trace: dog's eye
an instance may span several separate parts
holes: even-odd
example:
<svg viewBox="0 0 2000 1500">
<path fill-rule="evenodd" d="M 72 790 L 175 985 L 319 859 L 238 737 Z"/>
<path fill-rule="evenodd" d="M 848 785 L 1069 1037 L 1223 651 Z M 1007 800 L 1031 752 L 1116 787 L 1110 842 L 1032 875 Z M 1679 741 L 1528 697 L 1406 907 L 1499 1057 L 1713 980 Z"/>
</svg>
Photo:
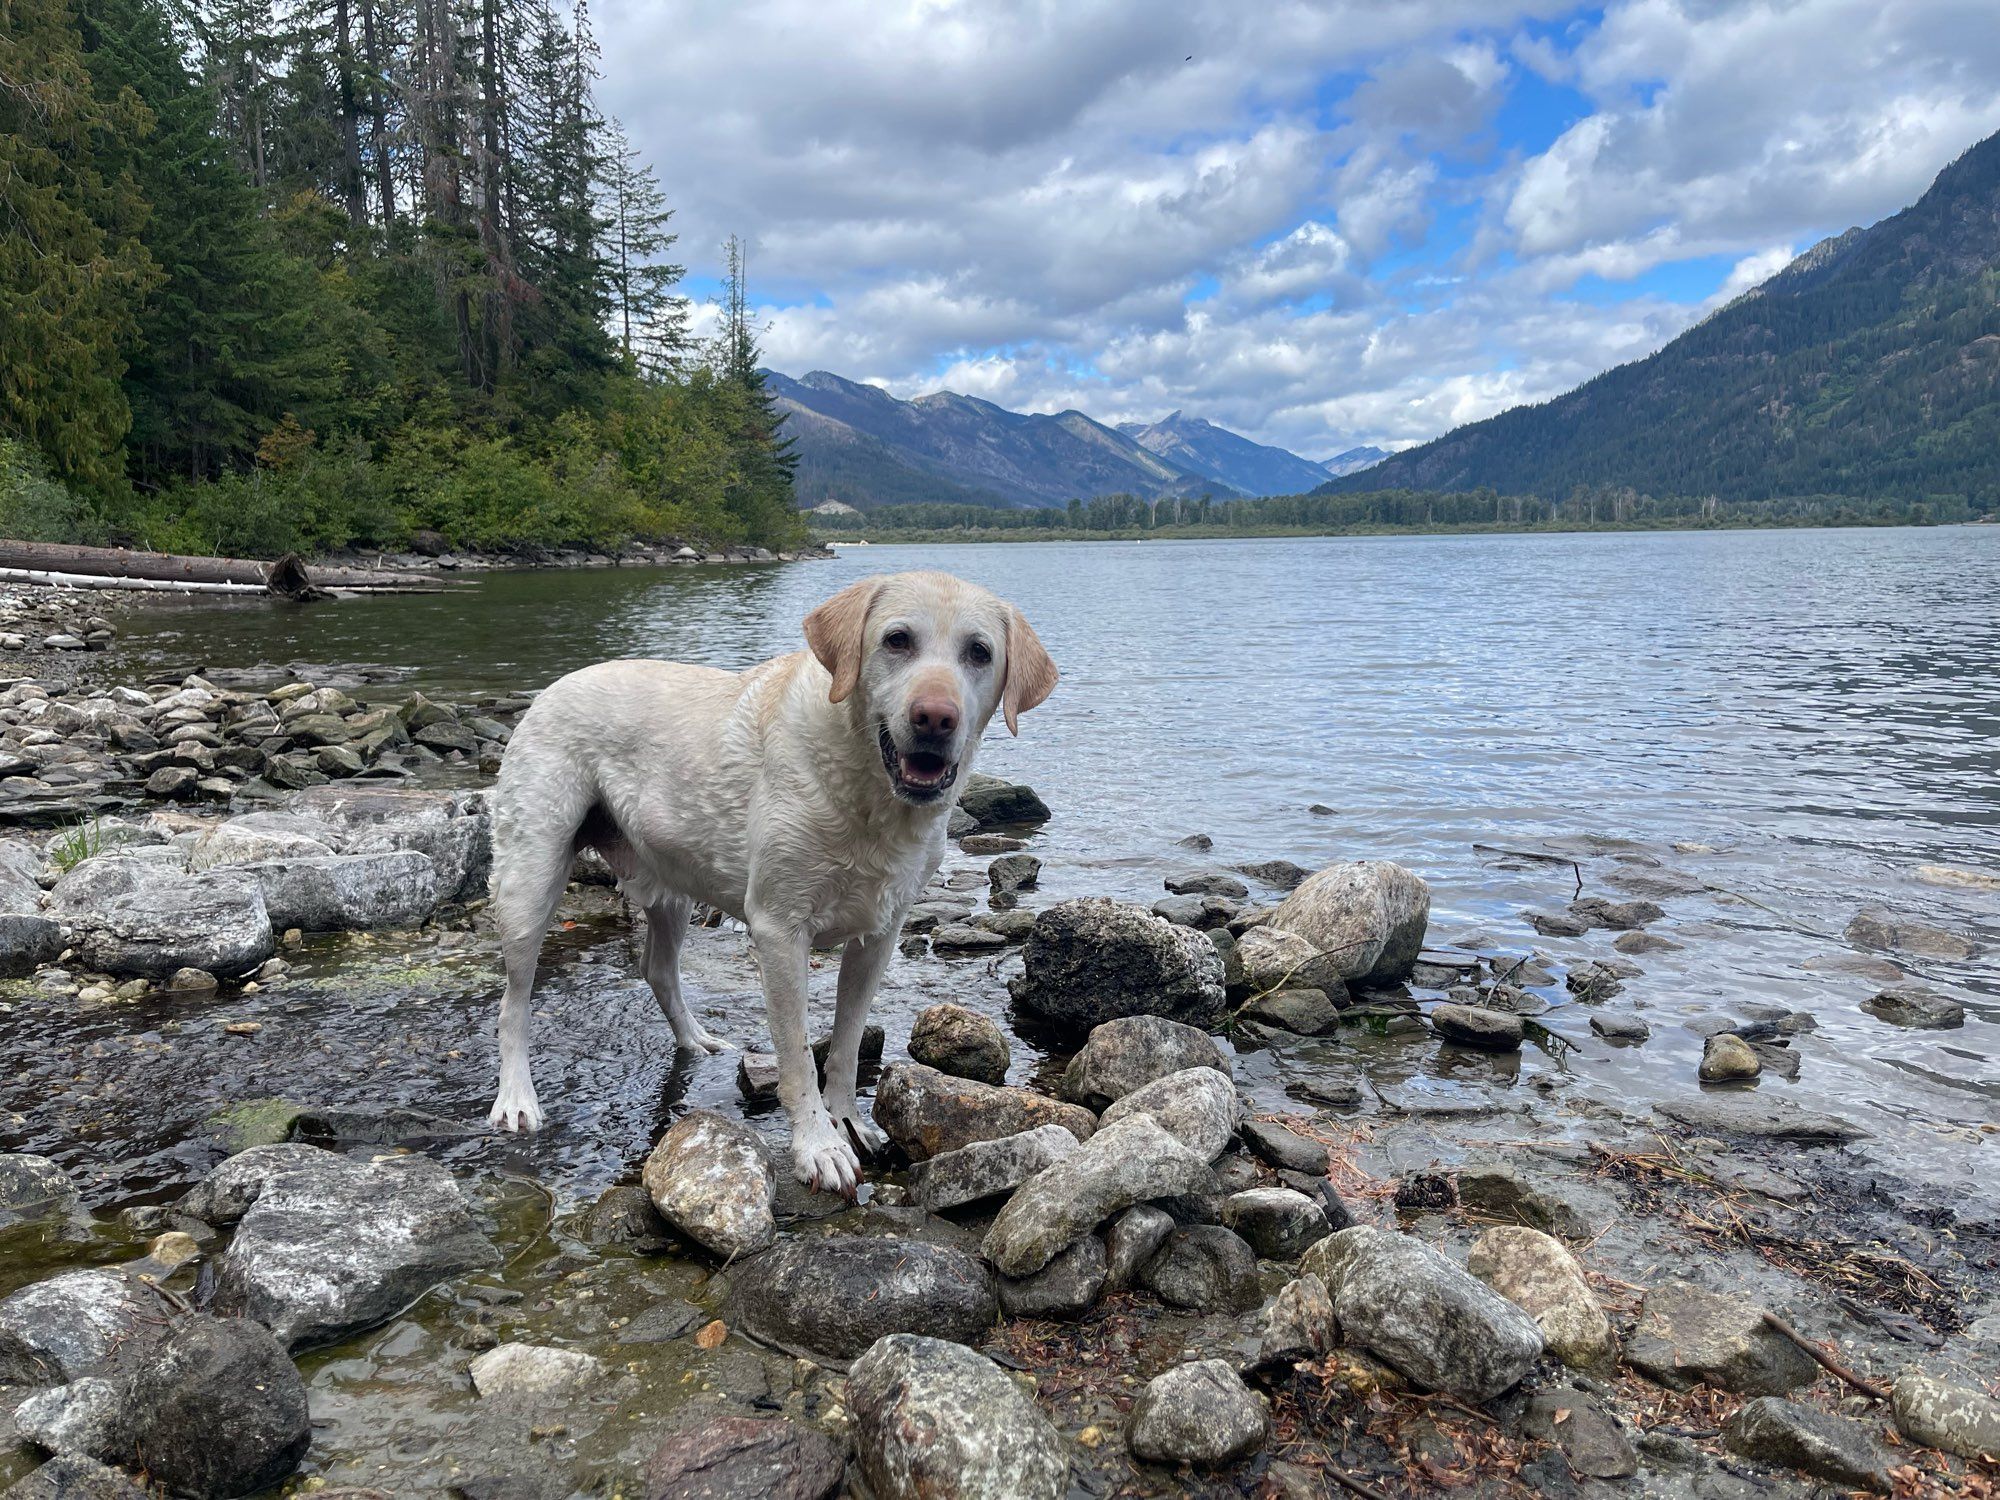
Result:
<svg viewBox="0 0 2000 1500">
<path fill-rule="evenodd" d="M 988 666 L 992 659 L 991 648 L 984 642 L 976 639 L 969 642 L 965 648 L 964 654 L 966 661 L 975 666 Z"/>
<path fill-rule="evenodd" d="M 888 632 L 884 637 L 882 643 L 885 649 L 896 652 L 907 652 L 913 648 L 913 637 L 908 630 L 899 628 Z"/>
</svg>

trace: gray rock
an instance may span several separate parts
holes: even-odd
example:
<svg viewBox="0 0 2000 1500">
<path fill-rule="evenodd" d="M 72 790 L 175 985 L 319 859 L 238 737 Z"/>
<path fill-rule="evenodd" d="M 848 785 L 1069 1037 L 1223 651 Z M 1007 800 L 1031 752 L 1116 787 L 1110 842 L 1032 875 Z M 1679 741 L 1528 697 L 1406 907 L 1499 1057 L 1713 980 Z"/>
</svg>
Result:
<svg viewBox="0 0 2000 1500">
<path fill-rule="evenodd" d="M 1073 1057 L 1063 1075 L 1061 1090 L 1065 1097 L 1094 1110 L 1102 1110 L 1144 1086 L 1170 1074 L 1197 1067 L 1213 1068 L 1226 1076 L 1233 1070 L 1230 1060 L 1206 1032 L 1162 1017 L 1138 1014 L 1106 1022 L 1093 1028 L 1083 1048 Z"/>
<path fill-rule="evenodd" d="M 1654 1104 L 1654 1112 L 1701 1133 L 1727 1137 L 1789 1141 L 1807 1145 L 1843 1144 L 1869 1138 L 1870 1132 L 1851 1122 L 1796 1106 L 1787 1100 L 1758 1098 L 1755 1094 L 1718 1094 L 1670 1099 Z"/>
<path fill-rule="evenodd" d="M 1314 1244 L 1302 1259 L 1301 1270 L 1319 1275 L 1328 1287 L 1345 1340 L 1361 1345 L 1423 1387 L 1485 1400 L 1517 1384 L 1543 1352 L 1543 1336 L 1531 1317 L 1431 1247 L 1405 1234 L 1359 1225 Z"/>
<path fill-rule="evenodd" d="M 1311 875 L 1311 871 L 1289 860 L 1273 859 L 1241 864 L 1233 867 L 1239 872 L 1278 890 L 1286 892 L 1294 891 Z"/>
<path fill-rule="evenodd" d="M 1572 1389 L 1538 1391 L 1529 1400 L 1522 1419 L 1523 1433 L 1540 1441 L 1556 1443 L 1576 1474 L 1594 1478 L 1617 1479 L 1632 1477 L 1638 1470 L 1638 1456 L 1619 1424 L 1588 1393 Z"/>
<path fill-rule="evenodd" d="M 775 1238 L 776 1173 L 761 1142 L 751 1127 L 708 1110 L 694 1110 L 678 1119 L 649 1154 L 641 1181 L 663 1219 L 672 1228 L 716 1255 L 732 1258 L 765 1249 Z"/>
<path fill-rule="evenodd" d="M 143 1471 L 172 1493 L 204 1499 L 258 1494 L 280 1483 L 297 1467 L 310 1446 L 311 1430 L 305 1386 L 281 1342 L 262 1326 L 242 1320 L 196 1316 L 180 1319 L 129 1381 L 120 1428 L 125 1445 L 120 1461 Z"/>
<path fill-rule="evenodd" d="M 0 913 L 0 978 L 22 977 L 31 974 L 42 964 L 54 962 L 64 947 L 61 928 L 53 919 L 33 912 Z"/>
<path fill-rule="evenodd" d="M 975 827 L 980 830 L 1046 822 L 1050 816 L 1049 808 L 1031 788 L 982 774 L 975 774 L 968 778 L 957 804 L 958 810 L 974 820 Z"/>
<path fill-rule="evenodd" d="M 1730 1032 L 1720 1032 L 1707 1037 L 1697 1074 L 1702 1082 L 1726 1082 L 1754 1078 L 1762 1072 L 1763 1064 L 1756 1052 L 1741 1036 Z"/>
<path fill-rule="evenodd" d="M 878 1500 L 1062 1500 L 1067 1491 L 1069 1464 L 1060 1439 L 1031 1399 L 990 1360 L 957 1344 L 905 1333 L 879 1339 L 854 1365 L 847 1380 L 858 1467 Z"/>
<path fill-rule="evenodd" d="M 122 1445 L 122 1425 L 126 1410 L 126 1384 L 121 1380 L 90 1376 L 36 1392 L 16 1408 L 13 1419 L 17 1435 L 54 1454 L 77 1454 L 116 1461 Z"/>
<path fill-rule="evenodd" d="M 1650 900 L 1637 900 L 1619 903 L 1596 897 L 1585 897 L 1572 902 L 1569 908 L 1570 914 L 1585 922 L 1591 927 L 1620 931 L 1636 930 L 1664 916 L 1664 910 Z"/>
<path fill-rule="evenodd" d="M 1221 1212 L 1222 1223 L 1244 1239 L 1261 1258 L 1282 1261 L 1296 1261 L 1310 1245 L 1334 1232 L 1319 1201 L 1288 1187 L 1257 1187 L 1232 1194 L 1223 1201 Z"/>
<path fill-rule="evenodd" d="M 1308 939 L 1266 923 L 1251 927 L 1237 938 L 1233 953 L 1233 961 L 1241 970 L 1240 984 L 1257 994 L 1285 988 L 1314 987 L 1302 976 L 1322 961 L 1322 956 Z M 1334 981 L 1344 987 L 1344 978 L 1335 972 Z M 1338 962 L 1325 959 L 1337 972 Z M 1231 984 L 1239 982 L 1232 976 Z"/>
<path fill-rule="evenodd" d="M 285 1142 L 256 1145 L 230 1156 L 184 1196 L 176 1206 L 176 1211 L 219 1229 L 237 1224 L 268 1184 L 292 1172 L 326 1169 L 329 1153 L 315 1146 Z M 287 1132 L 300 1111 L 276 1100 L 278 1114 Z"/>
<path fill-rule="evenodd" d="M 1764 1310 L 1745 1298 L 1712 1293 L 1683 1282 L 1666 1282 L 1650 1289 L 1643 1299 L 1640 1318 L 1626 1349 L 1626 1362 L 1646 1377 L 1673 1389 L 1686 1390 L 1700 1383 L 1747 1395 L 1779 1395 L 1815 1380 L 1820 1368 L 1810 1357 L 1764 1321 Z"/>
<path fill-rule="evenodd" d="M 1508 1220 L 1548 1233 L 1574 1239 L 1591 1239 L 1617 1210 L 1609 1198 L 1595 1204 L 1570 1178 L 1540 1174 L 1526 1163 L 1474 1161 L 1466 1164 L 1456 1175 L 1460 1202 L 1493 1217 Z"/>
<path fill-rule="evenodd" d="M 1041 868 L 1041 860 L 1034 855 L 1025 853 L 1007 853 L 989 863 L 987 872 L 989 887 L 996 896 L 1013 894 L 1036 886 Z"/>
<path fill-rule="evenodd" d="M 274 950 L 270 919 L 257 883 L 239 871 L 219 870 L 188 876 L 177 865 L 185 856 L 178 850 L 122 850 L 85 861 L 60 880 L 51 894 L 49 913 L 69 931 L 83 963 L 103 972 L 162 979 L 184 966 L 235 975 L 262 963 Z"/>
<path fill-rule="evenodd" d="M 1383 861 L 1333 863 L 1310 876 L 1283 901 L 1272 918 L 1272 926 L 1304 936 L 1317 950 L 1336 957 L 1342 979 L 1386 982 L 1406 978 L 1421 951 L 1429 913 L 1429 891 L 1425 882 L 1402 866 Z"/>
<path fill-rule="evenodd" d="M 23 1287 L 0 1301 L 0 1385 L 49 1385 L 69 1382 L 101 1371 L 115 1351 L 144 1344 L 144 1333 L 159 1324 L 164 1304 L 158 1296 L 127 1277 L 111 1271 L 75 1269 Z"/>
<path fill-rule="evenodd" d="M 415 849 L 379 853 L 288 857 L 246 864 L 239 867 L 259 884 L 271 924 L 282 930 L 295 927 L 309 932 L 417 925 L 435 911 L 441 898 L 431 858 Z"/>
<path fill-rule="evenodd" d="M 0 1493 L 4 1500 L 156 1500 L 152 1492 L 119 1471 L 80 1455 L 60 1455 L 39 1467 Z"/>
<path fill-rule="evenodd" d="M 1170 1134 L 1203 1160 L 1212 1162 L 1224 1151 L 1234 1134 L 1241 1111 L 1233 1086 L 1225 1075 L 1209 1067 L 1193 1067 L 1157 1079 L 1111 1104 L 1100 1118 L 1100 1130 L 1135 1114 L 1149 1114 Z"/>
<path fill-rule="evenodd" d="M 0 1153 L 0 1226 L 69 1215 L 80 1207 L 79 1192 L 58 1164 L 46 1157 L 23 1153 Z"/>
<path fill-rule="evenodd" d="M 1222 897 L 1191 895 L 1167 897 L 1155 902 L 1150 909 L 1154 914 L 1174 924 L 1206 932 L 1211 932 L 1225 927 L 1240 911 L 1239 903 Z"/>
<path fill-rule="evenodd" d="M 1140 1270 L 1138 1282 L 1171 1306 L 1206 1312 L 1216 1310 L 1241 1312 L 1257 1307 L 1262 1299 L 1255 1251 L 1238 1235 L 1221 1225 L 1203 1224 L 1174 1229 L 1162 1247 Z"/>
<path fill-rule="evenodd" d="M 1427 1015 L 1431 1028 L 1442 1040 L 1459 1045 L 1487 1051 L 1514 1051 L 1520 1048 L 1526 1032 L 1519 1016 L 1488 1008 L 1456 1004 L 1439 1004 Z"/>
<path fill-rule="evenodd" d="M 819 1431 L 776 1418 L 708 1417 L 669 1438 L 648 1460 L 644 1477 L 643 1500 L 830 1500 L 841 1488 L 846 1466 L 844 1449 Z"/>
<path fill-rule="evenodd" d="M 1557 913 L 1531 910 L 1521 913 L 1524 920 L 1540 935 L 1550 937 L 1569 937 L 1580 936 L 1589 931 L 1589 921 L 1567 913 Z"/>
<path fill-rule="evenodd" d="M 312 833 L 296 827 L 262 825 L 257 814 L 217 824 L 196 840 L 190 851 L 190 867 L 196 871 L 296 857 L 330 856 L 336 852 L 331 841 L 337 835 L 325 824 L 311 823 Z M 292 815 L 266 814 L 261 817 L 288 819 Z"/>
<path fill-rule="evenodd" d="M 1533 1228 L 1505 1226 L 1488 1230 L 1471 1248 L 1466 1269 L 1534 1318 L 1551 1353 L 1573 1368 L 1608 1372 L 1616 1363 L 1617 1347 L 1609 1319 L 1591 1291 L 1578 1260 L 1559 1240 Z"/>
<path fill-rule="evenodd" d="M 465 901 L 483 895 L 491 865 L 490 824 L 482 794 L 388 785 L 362 780 L 311 787 L 299 794 L 293 805 L 296 812 L 339 830 L 342 852 L 352 854 L 413 850 L 431 858 L 440 901 Z"/>
<path fill-rule="evenodd" d="M 1242 1018 L 1301 1035 L 1324 1035 L 1338 1028 L 1340 1021 L 1340 1008 L 1324 989 L 1289 987 L 1254 996 L 1240 1011 Z"/>
<path fill-rule="evenodd" d="M 1258 1318 L 1256 1366 L 1262 1368 L 1287 1366 L 1324 1357 L 1339 1345 L 1340 1335 L 1329 1292 L 1319 1276 L 1308 1273 L 1291 1280 L 1265 1307 Z"/>
<path fill-rule="evenodd" d="M 1892 1388 L 1892 1403 L 1897 1429 L 1911 1441 L 1968 1459 L 2000 1453 L 2000 1402 L 1981 1393 L 1912 1371 L 1897 1376 Z"/>
<path fill-rule="evenodd" d="M 1040 1269 L 1060 1251 L 1107 1219 L 1136 1203 L 1173 1195 L 1206 1191 L 1213 1185 L 1207 1159 L 1193 1152 L 1149 1114 L 1140 1113 L 1104 1126 L 1076 1152 L 1025 1181 L 1003 1208 L 984 1239 L 983 1252 L 1003 1274 L 1022 1278 Z"/>
<path fill-rule="evenodd" d="M 1231 875 L 1217 871 L 1187 871 L 1165 877 L 1164 886 L 1170 894 L 1180 896 L 1215 896 L 1238 900 L 1247 899 L 1250 890 L 1242 881 Z"/>
<path fill-rule="evenodd" d="M 1138 1204 L 1126 1210 L 1113 1220 L 1105 1236 L 1107 1259 L 1106 1291 L 1120 1291 L 1132 1285 L 1140 1270 L 1158 1250 L 1175 1227 L 1175 1220 L 1164 1210 L 1148 1204 Z"/>
<path fill-rule="evenodd" d="M 432 1286 L 464 1272 L 497 1263 L 499 1253 L 478 1229 L 449 1172 L 422 1155 L 387 1157 L 363 1164 L 322 1150 L 290 1170 L 270 1173 L 259 1182 L 219 1268 L 215 1305 L 218 1312 L 255 1318 L 293 1349 L 331 1341 L 391 1318 Z M 270 1147 L 267 1152 L 311 1148 Z"/>
<path fill-rule="evenodd" d="M 909 1175 L 914 1201 L 927 1212 L 939 1212 L 1012 1190 L 1032 1176 L 1074 1152 L 1078 1145 L 1076 1137 L 1060 1126 L 1051 1124 L 994 1140 L 977 1142 L 915 1163 Z"/>
<path fill-rule="evenodd" d="M 1152 1014 L 1206 1028 L 1221 1020 L 1225 1001 L 1222 960 L 1204 935 L 1168 922 L 1147 911 L 1096 897 L 1065 902 L 1039 913 L 1024 947 L 1024 973 L 1009 983 L 1012 997 L 1027 1010 L 1057 1024 L 1085 1030 L 1121 1016 Z"/>
<path fill-rule="evenodd" d="M 608 1380 L 612 1369 L 601 1360 L 579 1350 L 508 1342 L 487 1351 L 470 1362 L 469 1373 L 476 1391 L 484 1398 L 552 1398 L 587 1390 Z"/>
<path fill-rule="evenodd" d="M 1622 989 L 1622 978 L 1608 965 L 1592 961 L 1574 963 L 1564 975 L 1564 985 L 1581 1003 L 1598 1004 L 1615 996 Z"/>
<path fill-rule="evenodd" d="M 1879 910 L 1869 910 L 1858 914 L 1850 922 L 1844 933 L 1848 941 L 1862 947 L 1892 951 L 1921 957 L 1960 961 L 1977 957 L 1981 951 L 1978 944 L 1963 935 L 1920 921 L 1904 918 Z"/>
<path fill-rule="evenodd" d="M 1590 1018 L 1591 1031 L 1607 1041 L 1622 1044 L 1642 1044 L 1651 1038 L 1651 1027 L 1646 1021 L 1634 1016 L 1617 1016 L 1597 1014 Z"/>
<path fill-rule="evenodd" d="M 1724 1443 L 1734 1452 L 1765 1463 L 1795 1468 L 1846 1487 L 1888 1493 L 1890 1486 L 1888 1456 L 1857 1423 L 1773 1396 L 1762 1396 L 1746 1402 L 1724 1426 Z"/>
<path fill-rule="evenodd" d="M 1307 1174 L 1316 1177 L 1324 1177 L 1330 1166 L 1327 1148 L 1276 1123 L 1248 1118 L 1238 1128 L 1246 1144 L 1253 1153 L 1273 1167 Z"/>
<path fill-rule="evenodd" d="M 985 927 L 962 922 L 946 922 L 936 927 L 931 934 L 932 949 L 941 954 L 950 953 L 964 955 L 995 951 L 1008 945 L 1008 940 L 1003 934 Z"/>
<path fill-rule="evenodd" d="M 1953 1029 L 1964 1025 L 1967 1011 L 1962 1003 L 1931 989 L 1913 984 L 1883 989 L 1865 1003 L 1863 1008 L 1879 1018 L 1897 1025 L 1926 1029 Z"/>
<path fill-rule="evenodd" d="M 910 1056 L 917 1062 L 947 1074 L 990 1084 L 1004 1083 L 1011 1057 L 1007 1036 L 991 1017 L 958 1005 L 945 1003 L 928 1007 L 915 1017 L 908 1045 Z"/>
<path fill-rule="evenodd" d="M 1270 1433 L 1268 1407 L 1224 1361 L 1209 1359 L 1180 1366 L 1149 1381 L 1135 1401 L 1127 1429 L 1127 1445 L 1133 1456 L 1147 1462 L 1217 1468 L 1244 1459 L 1261 1447 Z"/>
<path fill-rule="evenodd" d="M 998 1288 L 1000 1307 L 1007 1316 L 1058 1319 L 1079 1317 L 1091 1307 L 1104 1287 L 1107 1274 L 1107 1258 L 1103 1240 L 1089 1234 L 1055 1256 L 1043 1269 L 1025 1278 L 1000 1278 Z"/>
<path fill-rule="evenodd" d="M 874 1120 L 914 1162 L 980 1142 L 1000 1139 L 1052 1123 L 1065 1129 L 1081 1141 L 1091 1137 L 1097 1122 L 1088 1110 L 1023 1089 L 989 1085 L 948 1075 L 919 1064 L 894 1063 L 883 1070 L 872 1109 Z"/>
<path fill-rule="evenodd" d="M 818 1240 L 792 1237 L 742 1265 L 732 1293 L 735 1321 L 749 1335 L 783 1349 L 833 1361 L 854 1359 L 884 1335 L 920 1331 L 940 1339 L 969 1344 L 982 1336 L 995 1322 L 999 1309 L 994 1278 L 977 1258 L 965 1251 L 906 1239 L 832 1235 Z"/>
</svg>

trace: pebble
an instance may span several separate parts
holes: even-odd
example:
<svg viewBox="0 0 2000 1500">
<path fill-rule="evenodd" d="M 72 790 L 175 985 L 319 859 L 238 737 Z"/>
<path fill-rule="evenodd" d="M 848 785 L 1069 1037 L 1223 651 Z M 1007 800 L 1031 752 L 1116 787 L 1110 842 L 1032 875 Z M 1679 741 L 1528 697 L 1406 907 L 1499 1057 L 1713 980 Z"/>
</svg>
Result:
<svg viewBox="0 0 2000 1500">
<path fill-rule="evenodd" d="M 1762 1072 L 1763 1064 L 1756 1052 L 1741 1036 L 1730 1032 L 1721 1032 L 1707 1038 L 1698 1071 L 1699 1078 L 1704 1082 L 1724 1082 L 1754 1078 Z"/>
</svg>

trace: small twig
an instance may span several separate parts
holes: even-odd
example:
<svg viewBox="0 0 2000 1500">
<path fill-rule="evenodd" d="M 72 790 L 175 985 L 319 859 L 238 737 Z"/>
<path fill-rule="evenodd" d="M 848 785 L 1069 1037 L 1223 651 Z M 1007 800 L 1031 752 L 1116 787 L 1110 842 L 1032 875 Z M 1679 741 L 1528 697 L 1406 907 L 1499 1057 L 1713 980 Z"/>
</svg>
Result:
<svg viewBox="0 0 2000 1500">
<path fill-rule="evenodd" d="M 536 1191 L 545 1200 L 547 1213 L 543 1225 L 503 1266 L 503 1274 L 524 1258 L 545 1238 L 554 1226 L 558 1211 L 556 1195 L 549 1188 L 532 1178 L 519 1174 L 503 1171 L 498 1174 L 505 1180 L 522 1184 Z"/>
<path fill-rule="evenodd" d="M 1388 1496 L 1365 1482 L 1346 1473 L 1337 1467 L 1329 1463 L 1323 1466 L 1323 1472 L 1337 1484 L 1356 1495 L 1364 1497 L 1364 1500 L 1389 1500 Z"/>
<path fill-rule="evenodd" d="M 1890 1391 L 1865 1378 L 1838 1362 L 1817 1344 L 1807 1339 L 1783 1318 L 1774 1312 L 1766 1311 L 1763 1316 L 1766 1324 L 1788 1339 L 1830 1373 L 1863 1394 L 1877 1401 L 1890 1401 Z"/>
</svg>

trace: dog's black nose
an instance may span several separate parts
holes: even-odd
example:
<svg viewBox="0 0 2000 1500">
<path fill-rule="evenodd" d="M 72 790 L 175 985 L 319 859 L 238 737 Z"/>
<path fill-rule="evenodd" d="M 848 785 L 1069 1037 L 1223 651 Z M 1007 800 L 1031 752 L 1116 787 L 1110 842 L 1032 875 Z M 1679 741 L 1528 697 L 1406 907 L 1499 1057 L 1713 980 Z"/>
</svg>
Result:
<svg viewBox="0 0 2000 1500">
<path fill-rule="evenodd" d="M 909 714 L 912 728 L 920 734 L 943 737 L 952 734 L 959 720 L 959 706 L 950 699 L 942 697 L 922 697 L 910 703 Z"/>
</svg>

